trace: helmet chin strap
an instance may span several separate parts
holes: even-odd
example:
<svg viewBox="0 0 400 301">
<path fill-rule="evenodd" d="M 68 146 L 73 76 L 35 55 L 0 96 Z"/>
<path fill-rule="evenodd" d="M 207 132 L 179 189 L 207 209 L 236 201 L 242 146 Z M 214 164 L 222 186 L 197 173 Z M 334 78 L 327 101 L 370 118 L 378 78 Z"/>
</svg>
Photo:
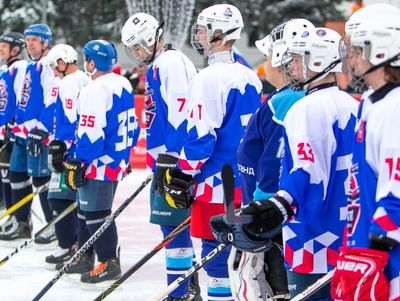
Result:
<svg viewBox="0 0 400 301">
<path fill-rule="evenodd" d="M 337 59 L 334 61 L 323 70 L 305 81 L 301 83 L 301 82 L 296 84 L 294 88 L 297 90 L 299 90 L 301 89 L 318 79 L 322 79 L 320 78 L 325 75 L 329 72 L 341 62 L 341 59 Z"/>
<path fill-rule="evenodd" d="M 391 58 L 387 60 L 376 65 L 371 66 L 365 73 L 360 76 L 362 77 L 378 69 L 387 65 L 391 65 L 389 64 L 398 60 L 400 60 L 400 53 L 398 53 L 398 54 Z"/>
<path fill-rule="evenodd" d="M 153 52 L 149 61 L 148 60 L 149 64 L 153 62 L 155 58 L 157 45 L 159 40 L 159 34 L 160 28 L 161 30 L 165 23 L 166 22 L 162 21 L 156 30 L 155 35 L 155 42 L 153 48 Z"/>
</svg>

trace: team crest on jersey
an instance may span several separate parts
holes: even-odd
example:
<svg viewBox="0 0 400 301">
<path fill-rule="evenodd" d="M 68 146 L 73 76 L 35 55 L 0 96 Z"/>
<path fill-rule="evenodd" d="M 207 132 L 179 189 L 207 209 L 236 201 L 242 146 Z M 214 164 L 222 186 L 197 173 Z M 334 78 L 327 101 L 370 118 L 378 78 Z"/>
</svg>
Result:
<svg viewBox="0 0 400 301">
<path fill-rule="evenodd" d="M 21 94 L 21 98 L 19 102 L 19 105 L 22 107 L 26 107 L 27 104 L 30 97 L 31 89 L 32 89 L 31 84 L 32 83 L 31 79 L 31 75 L 30 71 L 26 73 L 23 85 L 22 93 Z"/>
<path fill-rule="evenodd" d="M 152 97 L 154 93 L 153 89 L 149 89 L 148 84 L 146 83 L 144 100 L 145 114 L 145 119 L 146 127 L 148 130 L 151 126 L 153 122 L 156 115 L 155 111 L 156 107 L 156 103 L 154 102 L 153 97 Z"/>
<path fill-rule="evenodd" d="M 362 143 L 364 140 L 365 134 L 365 130 L 366 122 L 364 120 L 360 120 L 357 125 L 356 136 L 356 138 L 357 142 Z"/>
<path fill-rule="evenodd" d="M 357 176 L 359 171 L 359 167 L 358 162 L 351 167 L 349 177 L 350 175 L 350 189 L 348 197 L 347 216 L 347 230 L 349 235 L 353 234 L 358 222 L 360 214 L 361 207 L 358 203 L 360 195 L 360 190 L 359 185 L 357 180 Z"/>
<path fill-rule="evenodd" d="M 6 107 L 7 101 L 7 84 L 4 79 L 1 79 L 0 82 L 0 111 L 4 111 Z"/>
</svg>

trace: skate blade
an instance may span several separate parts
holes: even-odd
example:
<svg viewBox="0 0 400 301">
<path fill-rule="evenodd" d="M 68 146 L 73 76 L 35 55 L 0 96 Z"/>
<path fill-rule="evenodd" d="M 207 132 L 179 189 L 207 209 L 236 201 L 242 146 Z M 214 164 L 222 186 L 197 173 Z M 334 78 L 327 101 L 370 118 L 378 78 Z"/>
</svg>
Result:
<svg viewBox="0 0 400 301">
<path fill-rule="evenodd" d="M 103 291 L 110 287 L 117 279 L 113 280 L 104 281 L 99 283 L 86 283 L 80 282 L 80 287 L 82 290 L 89 291 Z M 118 289 L 118 290 L 122 289 L 121 285 Z"/>
<path fill-rule="evenodd" d="M 77 284 L 81 283 L 80 279 L 82 274 L 76 273 L 73 274 L 69 274 L 65 273 L 63 278 L 62 279 L 66 280 L 65 281 L 70 283 Z"/>
</svg>

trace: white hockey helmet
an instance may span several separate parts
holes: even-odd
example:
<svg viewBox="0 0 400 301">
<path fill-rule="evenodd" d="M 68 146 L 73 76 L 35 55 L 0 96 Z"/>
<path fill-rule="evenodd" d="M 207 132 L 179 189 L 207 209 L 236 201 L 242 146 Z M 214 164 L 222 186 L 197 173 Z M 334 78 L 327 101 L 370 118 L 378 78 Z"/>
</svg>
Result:
<svg viewBox="0 0 400 301">
<path fill-rule="evenodd" d="M 400 13 L 400 9 L 397 7 L 389 4 L 383 3 L 377 3 L 375 4 L 368 5 L 358 10 L 350 16 L 349 20 L 345 24 L 345 34 L 351 36 L 354 30 L 356 30 L 363 22 L 367 21 L 372 18 L 378 18 L 386 16 L 390 18 L 395 16 L 398 17 Z"/>
<path fill-rule="evenodd" d="M 305 19 L 301 18 L 296 18 L 281 24 L 273 29 L 270 35 L 271 39 L 272 53 L 271 61 L 272 67 L 277 67 L 288 62 L 284 58 L 284 54 L 288 51 L 288 47 L 289 43 L 292 47 L 296 47 L 297 51 L 301 51 L 301 49 L 305 47 L 306 40 L 308 39 L 311 32 L 315 27 L 311 22 Z"/>
<path fill-rule="evenodd" d="M 199 15 L 196 22 L 193 24 L 192 28 L 191 41 L 192 45 L 199 54 L 204 55 L 204 48 L 199 41 L 197 37 L 199 31 L 199 27 L 204 27 L 206 31 L 207 44 L 223 39 L 226 41 L 240 39 L 241 31 L 244 25 L 242 16 L 239 10 L 235 6 L 228 4 L 217 4 L 204 9 Z M 214 35 L 216 30 L 220 30 L 222 32 L 217 36 Z"/>
<path fill-rule="evenodd" d="M 399 18 L 388 18 L 384 19 L 375 19 L 364 22 L 355 30 L 353 32 L 350 39 L 350 47 L 360 47 L 363 51 L 363 58 L 369 61 L 369 63 L 375 66 L 380 65 L 389 65 L 393 67 L 400 67 L 400 22 Z"/>
<path fill-rule="evenodd" d="M 140 64 L 144 63 L 147 64 L 151 63 L 154 58 L 154 53 L 157 43 L 158 43 L 163 32 L 157 20 L 152 16 L 148 14 L 144 13 L 136 13 L 130 17 L 125 23 L 122 29 L 121 34 L 121 41 L 125 46 L 128 54 L 131 59 Z M 148 55 L 148 59 L 141 59 L 134 55 L 133 47 L 140 46 Z"/>
<path fill-rule="evenodd" d="M 255 43 L 256 46 L 259 51 L 260 51 L 266 56 L 271 59 L 272 53 L 272 46 L 271 42 L 270 35 L 267 35 L 267 36 L 260 40 L 257 40 Z"/>
<path fill-rule="evenodd" d="M 76 63 L 78 60 L 78 55 L 76 51 L 72 46 L 65 44 L 58 44 L 53 47 L 48 53 L 47 58 L 46 56 L 47 62 L 50 66 L 55 67 L 57 66 L 57 63 L 60 59 L 66 63 L 66 64 L 71 63 Z"/>
</svg>

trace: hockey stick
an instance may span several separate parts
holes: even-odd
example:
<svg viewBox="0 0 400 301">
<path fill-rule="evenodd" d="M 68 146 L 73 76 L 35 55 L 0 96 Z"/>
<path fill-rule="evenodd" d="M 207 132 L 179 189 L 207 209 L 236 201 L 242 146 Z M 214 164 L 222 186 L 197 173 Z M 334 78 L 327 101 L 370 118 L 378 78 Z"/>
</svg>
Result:
<svg viewBox="0 0 400 301">
<path fill-rule="evenodd" d="M 98 229 L 85 243 L 75 254 L 57 273 L 52 280 L 47 283 L 42 289 L 33 299 L 33 301 L 37 301 L 41 299 L 46 293 L 65 273 L 87 250 L 105 231 L 122 211 L 127 207 L 146 186 L 152 180 L 153 174 L 151 174 L 144 180 L 137 190 L 116 209 L 109 217 Z"/>
<path fill-rule="evenodd" d="M 153 301 L 161 301 L 167 295 L 177 288 L 183 283 L 188 280 L 191 276 L 202 268 L 221 253 L 228 247 L 230 246 L 230 244 L 226 245 L 224 244 L 220 244 L 214 249 L 188 270 L 173 282 L 164 290 L 156 296 L 151 299 Z"/>
<path fill-rule="evenodd" d="M 225 164 L 221 171 L 221 175 L 224 194 L 225 209 L 225 218 L 228 223 L 244 223 L 250 222 L 247 216 L 243 219 L 240 217 L 235 215 L 234 210 L 234 176 L 232 168 L 229 164 Z M 161 301 L 164 297 L 170 293 L 186 281 L 196 272 L 202 268 L 212 260 L 226 249 L 230 244 L 221 244 L 214 249 L 193 266 L 173 282 L 163 291 L 150 300 L 155 301 Z M 230 235 L 229 239 L 233 239 L 232 235 Z"/>
<path fill-rule="evenodd" d="M 0 154 L 2 154 L 11 142 L 8 140 L 0 149 Z M 9 161 L 8 163 L 2 162 L 0 162 L 0 168 L 7 169 L 8 169 L 10 165 Z"/>
<path fill-rule="evenodd" d="M 298 294 L 293 298 L 292 297 L 291 301 L 300 301 L 304 300 L 313 294 L 321 289 L 326 285 L 331 282 L 335 270 L 331 270 L 326 274 L 304 290 L 304 291 Z"/>
<path fill-rule="evenodd" d="M 27 246 L 34 241 L 35 237 L 36 238 L 52 226 L 56 224 L 62 219 L 75 209 L 77 206 L 77 202 L 75 202 L 69 206 L 62 212 L 52 220 L 46 225 L 36 232 L 33 237 L 27 240 L 13 251 L 13 252 L 8 255 L 0 261 L 0 267 L 4 264 L 12 257 L 17 254 L 20 250 Z"/>
<path fill-rule="evenodd" d="M 164 238 L 164 240 L 160 243 L 152 250 L 148 253 L 128 270 L 117 280 L 106 290 L 94 299 L 93 301 L 98 301 L 103 300 L 116 289 L 126 280 L 147 262 L 156 254 L 178 235 L 190 225 L 191 217 L 189 216 L 186 220 L 175 228 L 169 235 Z"/>
<path fill-rule="evenodd" d="M 225 164 L 221 171 L 221 175 L 223 188 L 225 199 L 225 219 L 228 224 L 247 224 L 252 222 L 253 218 L 252 216 L 240 216 L 235 215 L 234 205 L 234 184 L 235 186 L 234 177 L 234 173 L 232 168 L 229 164 Z"/>
<path fill-rule="evenodd" d="M 15 204 L 4 212 L 0 217 L 0 220 L 9 215 L 13 213 L 21 207 L 30 201 L 37 195 L 48 190 L 49 188 L 49 184 L 47 181 L 47 183 L 37 188 L 36 191 L 33 192 L 29 194 Z"/>
</svg>

